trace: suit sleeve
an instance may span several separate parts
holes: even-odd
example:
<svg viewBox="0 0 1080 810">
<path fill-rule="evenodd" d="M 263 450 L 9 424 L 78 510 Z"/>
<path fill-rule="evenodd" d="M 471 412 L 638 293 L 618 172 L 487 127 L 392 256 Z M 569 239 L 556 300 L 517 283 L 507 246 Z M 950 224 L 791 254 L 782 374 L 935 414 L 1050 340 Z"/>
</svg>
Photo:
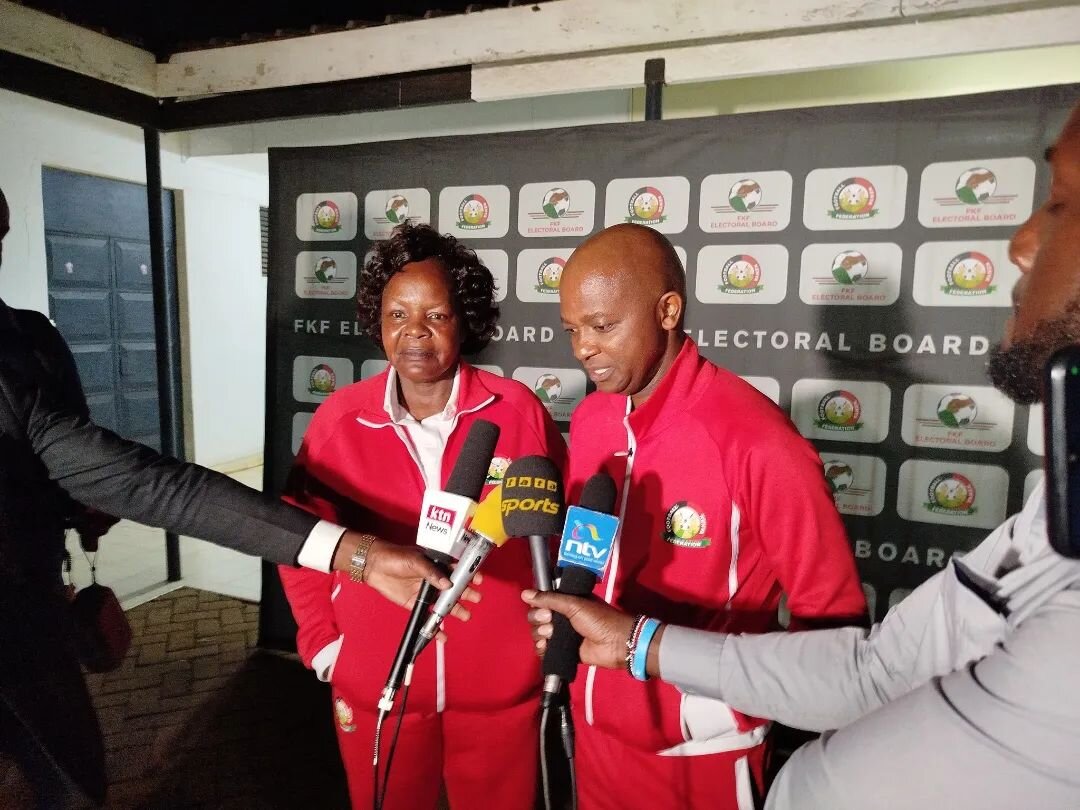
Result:
<svg viewBox="0 0 1080 810">
<path fill-rule="evenodd" d="M 855 722 L 800 749 L 781 770 L 770 791 L 767 810 L 861 810 L 865 808 L 949 808 L 953 810 L 988 810 L 992 808 L 1074 808 L 1080 805 L 1080 785 L 1074 768 L 1080 749 L 1080 693 L 1063 685 L 1071 683 L 1080 664 L 1080 646 L 1067 642 L 1080 634 L 1080 603 L 1075 590 L 1062 591 L 975 664 L 934 679 Z"/>
<path fill-rule="evenodd" d="M 274 562 L 294 565 L 300 549 L 317 520 L 298 509 L 282 505 L 231 479 L 200 466 L 164 457 L 148 447 L 126 440 L 90 422 L 86 417 L 55 408 L 38 388 L 23 388 L 1 368 L 0 389 L 25 430 L 27 439 L 53 479 L 77 501 L 113 515 L 209 541 Z"/>
<path fill-rule="evenodd" d="M 332 593 L 336 576 L 308 569 L 280 566 L 279 572 L 285 594 L 298 627 L 297 638 L 298 651 L 306 666 L 314 669 L 314 659 L 318 654 L 336 641 L 341 634 L 336 622 L 332 601 Z M 333 502 L 323 493 L 311 471 L 324 453 L 335 421 L 329 414 L 334 402 L 328 401 L 315 413 L 293 465 L 282 498 L 287 502 L 293 504 L 318 517 L 340 523 L 341 516 Z"/>
<path fill-rule="evenodd" d="M 846 532 L 829 491 L 818 455 L 809 443 L 791 430 L 789 435 L 779 434 L 770 442 L 757 445 L 749 452 L 742 499 L 748 506 L 748 514 L 786 596 L 793 630 L 862 620 L 866 612 L 865 599 Z"/>
</svg>

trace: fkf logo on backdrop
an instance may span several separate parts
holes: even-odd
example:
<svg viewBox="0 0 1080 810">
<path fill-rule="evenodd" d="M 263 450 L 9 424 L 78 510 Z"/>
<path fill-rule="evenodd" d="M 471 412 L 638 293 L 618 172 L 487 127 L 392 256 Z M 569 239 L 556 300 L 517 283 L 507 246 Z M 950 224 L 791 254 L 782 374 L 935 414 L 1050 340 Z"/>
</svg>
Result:
<svg viewBox="0 0 1080 810">
<path fill-rule="evenodd" d="M 561 257 L 553 256 L 542 261 L 537 270 L 537 283 L 534 291 L 547 295 L 557 295 L 559 292 L 562 274 L 565 268 L 565 262 Z"/>
<path fill-rule="evenodd" d="M 989 386 L 974 386 L 959 389 L 940 385 L 914 384 L 905 391 L 902 435 L 905 442 L 913 446 L 951 448 L 982 452 L 1000 452 L 1008 448 L 1012 441 L 1014 405 L 1007 397 Z"/>
<path fill-rule="evenodd" d="M 463 230 L 480 230 L 488 228 L 490 224 L 490 206 L 486 198 L 479 194 L 471 194 L 462 199 L 458 207 L 458 218 L 457 227 Z"/>
<path fill-rule="evenodd" d="M 891 391 L 884 383 L 869 381 L 814 379 L 796 380 L 792 388 L 791 411 L 792 420 L 806 438 L 861 443 L 878 443 L 888 435 Z"/>
<path fill-rule="evenodd" d="M 925 242 L 917 248 L 912 293 L 916 303 L 926 306 L 1012 307 L 1011 290 L 1021 274 L 1008 258 L 1008 242 L 1004 240 L 975 240 L 956 242 Z"/>
<path fill-rule="evenodd" d="M 314 208 L 312 229 L 317 233 L 323 234 L 338 233 L 341 229 L 341 211 L 335 202 L 331 200 L 322 200 Z"/>
<path fill-rule="evenodd" d="M 927 491 L 928 501 L 924 503 L 924 507 L 929 511 L 940 514 L 961 515 L 974 515 L 976 511 L 976 490 L 974 484 L 965 476 L 952 472 L 948 472 L 937 476 L 930 482 Z"/>
<path fill-rule="evenodd" d="M 831 453 L 821 455 L 825 477 L 832 493 L 838 511 L 842 514 L 872 516 L 879 514 L 884 507 L 886 474 L 886 465 L 882 459 L 874 457 Z"/>
<path fill-rule="evenodd" d="M 404 195 L 396 194 L 388 198 L 385 208 L 385 212 L 382 218 L 376 218 L 376 221 L 383 222 L 395 226 L 403 223 L 409 220 L 409 204 L 408 200 Z"/>
<path fill-rule="evenodd" d="M 849 177 L 839 183 L 832 192 L 832 210 L 827 212 L 830 217 L 840 220 L 853 220 L 866 219 L 876 216 L 879 212 L 876 207 L 877 201 L 877 190 L 871 181 L 862 177 Z"/>
<path fill-rule="evenodd" d="M 991 295 L 996 289 L 991 283 L 994 277 L 994 264 L 988 256 L 977 251 L 965 251 L 952 258 L 945 269 L 945 285 L 941 288 L 943 292 L 950 295 L 971 296 Z"/>
<path fill-rule="evenodd" d="M 900 466 L 897 508 L 898 515 L 907 520 L 988 529 L 994 528 L 1004 520 L 1006 514 L 1009 478 L 1008 473 L 1000 466 L 933 461 L 922 459 L 909 459 Z"/>
<path fill-rule="evenodd" d="M 708 175 L 702 182 L 698 224 L 705 232 L 756 231 L 779 231 L 785 229 L 790 221 L 792 178 L 787 171 L 762 171 L 753 173 Z"/>
<path fill-rule="evenodd" d="M 898 227 L 905 217 L 907 173 L 904 167 L 896 165 L 878 166 L 845 167 L 813 170 L 806 176 L 803 217 L 805 226 L 812 230 L 865 230 L 890 229 Z"/>
<path fill-rule="evenodd" d="M 308 389 L 309 393 L 320 396 L 327 396 L 336 390 L 336 376 L 332 367 L 327 364 L 319 364 L 314 367 L 309 376 L 309 384 Z"/>
<path fill-rule="evenodd" d="M 919 221 L 926 227 L 975 227 L 1017 225 L 1028 217 L 1032 211 L 1035 174 L 1035 163 L 1027 156 L 986 160 L 954 161 L 929 164 L 923 171 L 920 190 Z"/>
<path fill-rule="evenodd" d="M 761 282 L 762 269 L 760 264 L 755 257 L 749 254 L 738 254 L 728 259 L 721 271 L 721 282 L 718 288 L 723 292 L 730 294 L 755 294 L 760 292 L 764 286 Z"/>
<path fill-rule="evenodd" d="M 935 198 L 935 202 L 943 206 L 973 206 L 1009 204 L 1017 198 L 1017 194 L 997 194 L 998 179 L 995 173 L 987 168 L 979 166 L 970 168 L 963 172 L 956 178 L 953 197 Z"/>
<path fill-rule="evenodd" d="M 589 234 L 593 228 L 595 204 L 595 185 L 589 180 L 574 180 L 548 183 L 526 183 L 519 192 L 518 227 L 522 236 L 536 237 Z"/>
<path fill-rule="evenodd" d="M 608 183 L 605 199 L 605 225 L 632 223 L 651 227 L 663 233 L 673 234 L 683 232 L 688 225 L 690 188 L 689 180 L 682 176 L 617 178 Z"/>
<path fill-rule="evenodd" d="M 353 381 L 353 362 L 347 358 L 306 356 L 296 356 L 293 361 L 293 396 L 298 401 L 320 403 L 336 391 L 339 381 L 346 385 Z"/>
<path fill-rule="evenodd" d="M 582 370 L 569 368 L 549 369 L 530 367 L 519 367 L 513 373 L 512 378 L 530 387 L 555 421 L 568 422 L 573 411 L 586 394 L 586 377 Z"/>
<path fill-rule="evenodd" d="M 653 186 L 644 186 L 632 193 L 627 203 L 628 213 L 624 221 L 629 223 L 644 224 L 649 225 L 662 223 L 667 219 L 664 215 L 665 201 L 663 193 L 657 188 Z"/>
<path fill-rule="evenodd" d="M 353 192 L 312 192 L 298 195 L 296 201 L 296 237 L 303 241 L 346 241 L 355 238 L 357 226 L 357 198 Z"/>
<path fill-rule="evenodd" d="M 818 402 L 818 419 L 815 426 L 822 429 L 840 431 L 853 431 L 861 429 L 863 425 L 860 419 L 862 411 L 861 404 L 857 396 L 849 391 L 837 389 L 829 392 Z"/>
<path fill-rule="evenodd" d="M 803 250 L 800 296 L 804 302 L 815 305 L 849 305 L 882 306 L 892 304 L 898 299 L 903 251 L 894 243 L 840 244 L 810 244 Z"/>
<path fill-rule="evenodd" d="M 344 299 L 354 297 L 356 289 L 355 255 L 350 251 L 320 253 L 316 252 L 300 252 L 296 259 L 295 291 L 297 296 L 302 298 Z"/>
<path fill-rule="evenodd" d="M 364 204 L 364 222 L 365 236 L 372 241 L 390 238 L 394 228 L 407 222 L 429 222 L 431 210 L 430 192 L 424 188 L 401 188 L 397 189 L 378 189 L 370 191 L 366 194 Z"/>
</svg>

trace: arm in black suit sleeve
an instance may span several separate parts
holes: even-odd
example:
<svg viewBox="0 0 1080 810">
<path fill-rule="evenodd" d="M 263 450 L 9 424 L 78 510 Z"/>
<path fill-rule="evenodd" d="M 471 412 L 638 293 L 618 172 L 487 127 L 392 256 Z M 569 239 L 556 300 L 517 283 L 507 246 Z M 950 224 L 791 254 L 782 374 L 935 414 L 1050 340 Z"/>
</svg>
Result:
<svg viewBox="0 0 1080 810">
<path fill-rule="evenodd" d="M 147 447 L 123 439 L 76 414 L 54 409 L 39 389 L 22 389 L 0 370 L 0 392 L 6 395 L 36 454 L 46 466 L 50 476 L 76 500 L 110 514 L 206 540 L 277 563 L 295 565 L 299 550 L 318 519 L 200 466 L 165 457 Z"/>
</svg>

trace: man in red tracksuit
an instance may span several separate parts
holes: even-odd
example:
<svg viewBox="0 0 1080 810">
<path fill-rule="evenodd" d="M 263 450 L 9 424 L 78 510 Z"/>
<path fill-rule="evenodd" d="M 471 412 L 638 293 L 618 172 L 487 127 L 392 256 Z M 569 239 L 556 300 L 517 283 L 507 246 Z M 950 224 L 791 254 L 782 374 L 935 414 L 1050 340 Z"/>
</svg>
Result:
<svg viewBox="0 0 1080 810">
<path fill-rule="evenodd" d="M 380 375 L 342 388 L 319 407 L 308 429 L 287 486 L 287 499 L 308 510 L 404 546 L 413 546 L 425 488 L 444 489 L 474 420 L 485 419 L 501 427 L 484 495 L 498 482 L 510 461 L 526 455 L 544 455 L 565 467 L 566 446 L 548 412 L 525 385 L 472 367 L 459 355 L 479 351 L 490 339 L 498 313 L 492 276 L 469 249 L 427 226 L 409 224 L 379 246 L 359 278 L 358 312 L 370 335 L 382 345 L 391 366 Z M 384 810 L 434 810 L 442 785 L 454 809 L 524 810 L 534 802 L 536 779 L 540 670 L 530 649 L 529 628 L 518 594 L 533 581 L 528 543 L 512 540 L 489 556 L 483 566 L 482 600 L 467 623 L 454 622 L 447 629 L 449 642 L 433 644 L 418 657 L 390 776 Z M 332 684 L 335 724 L 354 808 L 372 806 L 372 753 L 379 697 L 410 612 L 348 576 L 281 568 L 281 579 L 298 625 L 298 648 L 304 662 Z M 396 711 L 383 728 L 382 761 L 384 768 L 404 696 L 398 694 Z"/>
<path fill-rule="evenodd" d="M 561 283 L 561 315 L 576 355 L 598 388 L 574 412 L 570 433 L 571 461 L 568 499 L 573 503 L 587 478 L 603 469 L 619 483 L 620 530 L 604 580 L 597 585 L 596 595 L 625 611 L 700 629 L 749 632 L 774 630 L 781 592 L 786 593 L 793 628 L 861 618 L 866 608 L 852 553 L 823 475 L 819 457 L 779 408 L 740 378 L 703 359 L 682 330 L 686 283 L 679 259 L 668 241 L 650 228 L 620 224 L 583 242 L 568 262 Z M 683 693 L 663 682 L 639 682 L 626 672 L 589 669 L 575 681 L 572 697 L 578 730 L 577 772 L 581 810 L 644 808 L 651 810 L 750 810 L 761 791 L 768 722 L 737 713 L 721 702 Z"/>
</svg>

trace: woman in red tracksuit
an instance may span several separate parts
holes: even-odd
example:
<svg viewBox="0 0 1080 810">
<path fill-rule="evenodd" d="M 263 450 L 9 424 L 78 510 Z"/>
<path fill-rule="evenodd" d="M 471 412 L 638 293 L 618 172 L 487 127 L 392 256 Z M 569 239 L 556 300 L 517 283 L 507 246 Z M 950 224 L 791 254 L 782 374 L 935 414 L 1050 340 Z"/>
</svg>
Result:
<svg viewBox="0 0 1080 810">
<path fill-rule="evenodd" d="M 470 249 L 424 225 L 404 225 L 379 246 L 359 277 L 359 315 L 369 334 L 384 347 L 390 366 L 384 373 L 336 392 L 316 412 L 295 462 L 285 497 L 314 513 L 404 545 L 414 544 L 424 488 L 445 486 L 472 422 L 480 417 L 502 427 L 484 494 L 496 483 L 511 459 L 540 453 L 565 466 L 566 446 L 551 417 L 527 387 L 461 362 L 460 354 L 477 352 L 488 344 L 497 320 L 493 278 Z M 540 674 L 519 592 L 533 580 L 527 543 L 512 540 L 485 561 L 482 600 L 467 623 L 450 623 L 447 644 L 438 643 L 418 658 L 388 787 L 386 810 L 426 810 L 435 806 L 444 783 L 452 808 L 521 810 L 532 806 L 535 794 Z M 410 611 L 343 575 L 282 568 L 281 578 L 299 628 L 298 645 L 303 661 L 332 686 L 335 724 L 353 806 L 366 809 L 372 805 L 372 754 L 377 702 Z M 385 726 L 384 739 L 388 741 L 396 716 Z"/>
</svg>

